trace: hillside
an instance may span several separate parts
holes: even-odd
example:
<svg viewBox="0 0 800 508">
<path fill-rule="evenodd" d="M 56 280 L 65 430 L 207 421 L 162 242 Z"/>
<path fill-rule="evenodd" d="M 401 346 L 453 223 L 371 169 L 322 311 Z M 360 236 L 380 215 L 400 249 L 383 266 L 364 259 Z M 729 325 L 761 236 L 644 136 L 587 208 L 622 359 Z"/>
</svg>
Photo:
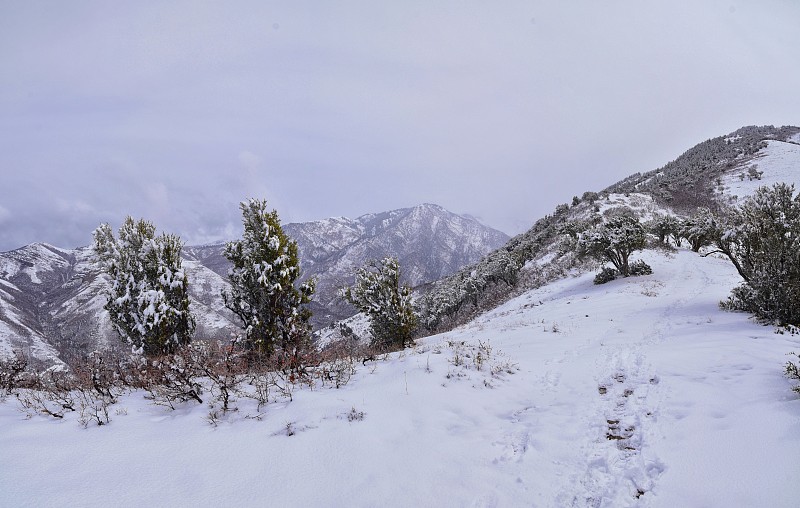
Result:
<svg viewBox="0 0 800 508">
<path fill-rule="evenodd" d="M 344 388 L 295 389 L 291 402 L 282 398 L 261 410 L 245 398 L 237 402 L 239 409 L 213 428 L 207 421 L 208 406 L 189 402 L 175 412 L 148 403 L 141 392 L 126 394 L 108 426 L 84 429 L 71 417 L 60 423 L 19 413 L 12 398 L 0 405 L 0 452 L 7 466 L 0 469 L 1 498 L 18 506 L 250 505 L 264 503 L 279 506 L 618 506 L 796 506 L 794 484 L 799 475 L 800 436 L 796 433 L 800 404 L 780 370 L 788 351 L 800 349 L 799 338 L 751 322 L 746 315 L 719 311 L 717 304 L 739 280 L 729 262 L 681 251 L 671 254 L 648 252 L 643 255 L 655 274 L 593 286 L 591 273 L 570 277 L 526 293 L 454 331 L 423 339 L 416 349 L 393 355 L 385 361 L 357 364 L 357 373 Z M 478 351 L 483 353 L 480 371 L 475 366 Z"/>
<path fill-rule="evenodd" d="M 466 322 L 471 318 L 526 290 L 538 287 L 562 277 L 579 264 L 574 255 L 574 249 L 563 243 L 566 235 L 577 224 L 593 224 L 599 222 L 610 209 L 621 206 L 631 209 L 643 220 L 649 220 L 654 212 L 682 215 L 689 215 L 701 205 L 715 209 L 736 201 L 737 197 L 749 194 L 759 186 L 780 181 L 792 183 L 800 179 L 800 127 L 766 127 L 744 127 L 732 133 L 702 142 L 662 167 L 645 173 L 636 173 L 599 192 L 588 191 L 568 204 L 559 205 L 553 213 L 538 220 L 528 231 L 513 238 L 506 244 L 481 260 L 425 288 L 426 293 L 420 300 L 424 326 L 428 332 L 440 332 Z"/>
</svg>

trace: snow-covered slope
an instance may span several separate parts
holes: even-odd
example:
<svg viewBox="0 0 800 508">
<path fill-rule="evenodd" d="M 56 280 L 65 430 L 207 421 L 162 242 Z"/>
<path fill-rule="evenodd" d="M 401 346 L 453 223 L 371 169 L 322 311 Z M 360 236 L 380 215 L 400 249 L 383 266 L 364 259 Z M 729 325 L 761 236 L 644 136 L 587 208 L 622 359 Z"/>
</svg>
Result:
<svg viewBox="0 0 800 508">
<path fill-rule="evenodd" d="M 204 419 L 209 407 L 189 403 L 174 413 L 147 403 L 140 392 L 125 396 L 108 426 L 83 429 L 72 418 L 59 423 L 38 416 L 28 421 L 11 400 L 0 405 L 0 457 L 0 504 L 19 506 L 160 506 L 540 506 L 611 507 L 640 506 L 797 506 L 795 486 L 800 474 L 800 401 L 780 371 L 788 351 L 800 349 L 800 338 L 752 323 L 746 315 L 720 311 L 717 304 L 739 280 L 728 262 L 681 251 L 671 254 L 648 252 L 643 255 L 655 274 L 593 286 L 590 272 L 528 292 L 461 328 L 423 340 L 415 350 L 393 355 L 390 361 L 362 364 L 349 384 L 340 389 L 295 390 L 292 402 L 273 403 L 259 411 L 246 401 L 215 429 Z"/>
<path fill-rule="evenodd" d="M 800 145 L 793 142 L 786 142 L 770 140 L 767 147 L 758 152 L 750 162 L 725 175 L 723 182 L 725 193 L 734 197 L 740 198 L 752 195 L 757 188 L 763 186 L 769 186 L 779 183 L 794 184 L 797 189 L 800 181 Z"/>
</svg>

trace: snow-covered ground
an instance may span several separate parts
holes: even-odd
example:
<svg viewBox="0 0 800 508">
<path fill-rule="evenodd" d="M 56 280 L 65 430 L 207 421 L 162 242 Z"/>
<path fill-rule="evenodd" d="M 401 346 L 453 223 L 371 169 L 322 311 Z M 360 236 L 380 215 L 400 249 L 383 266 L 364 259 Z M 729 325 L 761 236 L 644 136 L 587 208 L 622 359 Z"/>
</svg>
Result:
<svg viewBox="0 0 800 508">
<path fill-rule="evenodd" d="M 767 147 L 759 152 L 755 159 L 749 164 L 738 170 L 726 175 L 723 179 L 726 193 L 739 198 L 752 195 L 757 188 L 763 186 L 771 186 L 777 183 L 785 183 L 797 185 L 798 168 L 800 168 L 800 145 L 792 143 L 770 140 Z M 762 173 L 759 179 L 750 179 L 747 168 L 751 165 L 755 166 L 755 170 Z"/>
<path fill-rule="evenodd" d="M 719 311 L 718 303 L 738 281 L 735 271 L 726 261 L 681 251 L 671 254 L 648 252 L 641 255 L 653 267 L 654 275 L 593 286 L 593 272 L 563 280 L 521 296 L 457 330 L 420 341 L 418 347 L 381 362 L 367 362 L 344 388 L 297 389 L 292 402 L 271 403 L 257 420 L 255 406 L 240 400 L 240 410 L 214 428 L 205 419 L 209 407 L 189 403 L 175 412 L 149 405 L 138 392 L 123 397 L 109 426 L 83 428 L 72 418 L 60 422 L 38 417 L 26 420 L 11 398 L 0 406 L 0 506 L 658 506 L 662 507 L 727 506 L 798 506 L 796 487 L 800 474 L 800 401 L 781 372 L 789 351 L 800 350 L 800 338 L 752 323 L 746 315 Z"/>
</svg>

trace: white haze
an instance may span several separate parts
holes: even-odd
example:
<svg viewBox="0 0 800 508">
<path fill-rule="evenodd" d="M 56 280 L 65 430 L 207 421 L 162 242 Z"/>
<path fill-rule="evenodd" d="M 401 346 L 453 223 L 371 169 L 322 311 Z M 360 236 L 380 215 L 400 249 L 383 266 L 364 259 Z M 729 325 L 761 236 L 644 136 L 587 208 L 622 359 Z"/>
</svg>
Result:
<svg viewBox="0 0 800 508">
<path fill-rule="evenodd" d="M 238 202 L 250 196 L 267 198 L 287 222 L 343 215 L 352 216 L 429 202 L 475 216 L 506 233 L 518 233 L 573 195 L 602 188 L 634 172 L 655 169 L 698 142 L 750 124 L 800 124 L 800 67 L 796 65 L 800 36 L 800 4 L 788 1 L 740 2 L 640 2 L 632 1 L 557 2 L 229 2 L 119 3 L 97 2 L 2 2 L 0 14 L 0 251 L 39 240 L 68 247 L 89 244 L 91 231 L 102 221 L 117 225 L 126 214 L 146 218 L 194 243 L 236 236 L 239 226 Z"/>
</svg>

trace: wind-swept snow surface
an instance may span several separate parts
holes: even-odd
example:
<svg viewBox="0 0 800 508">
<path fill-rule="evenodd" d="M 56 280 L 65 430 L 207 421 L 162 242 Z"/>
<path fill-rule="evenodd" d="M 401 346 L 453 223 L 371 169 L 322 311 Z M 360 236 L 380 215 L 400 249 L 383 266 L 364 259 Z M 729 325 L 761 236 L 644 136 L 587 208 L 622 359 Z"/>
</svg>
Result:
<svg viewBox="0 0 800 508">
<path fill-rule="evenodd" d="M 343 389 L 297 389 L 293 401 L 267 406 L 258 420 L 244 417 L 257 414 L 254 406 L 240 400 L 240 410 L 214 429 L 204 420 L 208 407 L 188 404 L 173 413 L 148 404 L 138 392 L 123 397 L 109 426 L 84 429 L 73 418 L 57 422 L 38 417 L 26 420 L 12 399 L 0 405 L 0 505 L 9 506 L 610 506 L 797 506 L 796 487 L 800 474 L 800 401 L 781 372 L 789 351 L 800 350 L 800 338 L 752 323 L 746 315 L 719 311 L 718 303 L 738 281 L 734 269 L 725 261 L 683 251 L 670 254 L 647 252 L 642 257 L 655 269 L 652 276 L 617 280 L 602 286 L 592 286 L 593 272 L 563 280 L 517 298 L 460 329 L 421 341 L 419 346 L 384 362 L 368 362 Z"/>
</svg>

